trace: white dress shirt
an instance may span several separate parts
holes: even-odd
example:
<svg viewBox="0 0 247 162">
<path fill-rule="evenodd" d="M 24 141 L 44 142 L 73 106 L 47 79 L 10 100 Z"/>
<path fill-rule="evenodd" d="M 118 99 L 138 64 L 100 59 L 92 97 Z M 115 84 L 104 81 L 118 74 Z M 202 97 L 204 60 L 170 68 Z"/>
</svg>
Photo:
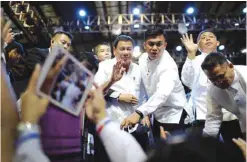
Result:
<svg viewBox="0 0 247 162">
<path fill-rule="evenodd" d="M 134 63 L 131 63 L 128 72 L 124 72 L 123 77 L 118 81 L 111 86 L 111 89 L 115 91 L 110 97 L 116 98 L 115 100 L 107 101 L 107 112 L 111 119 L 120 123 L 128 116 L 134 112 L 138 106 L 139 105 L 141 105 L 144 101 L 145 92 L 143 91 L 144 89 L 142 85 L 140 70 L 138 65 Z M 113 67 L 116 63 L 117 62 L 115 58 L 114 59 L 106 60 L 100 63 L 99 65 L 99 69 L 96 74 L 94 80 L 96 84 L 101 85 L 110 80 L 112 75 L 113 69 Z M 138 99 L 139 103 L 138 105 L 134 105 L 129 103 L 119 102 L 117 99 L 121 93 L 125 94 L 129 93 L 133 95 Z"/>
<path fill-rule="evenodd" d="M 212 136 L 217 136 L 222 121 L 222 117 L 223 115 L 221 110 L 222 108 L 223 107 L 237 116 L 239 120 L 242 132 L 246 132 L 246 92 L 247 70 L 247 66 L 234 65 L 234 74 L 235 72 L 234 80 L 231 86 L 227 89 L 221 89 L 211 84 L 208 91 L 207 104 L 208 109 L 206 119 L 205 127 L 203 131 L 205 135 L 206 134 Z"/>
<path fill-rule="evenodd" d="M 111 161 L 112 162 L 144 162 L 147 158 L 146 154 L 144 152 L 141 147 L 131 134 L 128 133 L 122 130 L 120 130 L 119 124 L 113 122 L 109 122 L 111 123 L 106 124 L 103 128 L 99 135 L 100 138 L 102 142 Z M 98 128 L 104 120 L 108 120 L 107 119 L 103 119 L 99 124 L 97 124 L 96 128 Z M 104 161 L 103 158 L 102 161 Z"/>
<path fill-rule="evenodd" d="M 145 116 L 149 114 L 154 113 L 155 119 L 162 123 L 179 123 L 183 109 L 186 104 L 186 98 L 184 88 L 179 78 L 178 70 L 177 66 L 175 62 L 168 52 L 165 50 L 163 54 L 160 59 L 150 60 L 147 53 L 142 54 L 142 55 L 139 59 L 139 64 L 141 71 L 142 79 L 146 90 L 148 95 L 148 101 L 144 104 L 137 109 L 142 112 Z"/>
<path fill-rule="evenodd" d="M 191 89 L 191 96 L 187 105 L 186 106 L 187 109 L 190 110 L 189 116 L 190 116 L 191 121 L 195 120 L 195 112 L 196 114 L 196 120 L 205 120 L 206 118 L 207 108 L 206 101 L 207 93 L 207 89 L 210 84 L 210 82 L 207 77 L 206 75 L 201 68 L 201 65 L 207 55 L 206 53 L 200 53 L 202 54 L 198 56 L 197 55 L 195 59 L 191 60 L 188 57 L 183 65 L 181 78 L 183 83 Z M 224 121 L 228 121 L 237 119 L 237 117 L 224 109 L 222 109 L 224 116 L 223 114 L 223 119 Z"/>
</svg>

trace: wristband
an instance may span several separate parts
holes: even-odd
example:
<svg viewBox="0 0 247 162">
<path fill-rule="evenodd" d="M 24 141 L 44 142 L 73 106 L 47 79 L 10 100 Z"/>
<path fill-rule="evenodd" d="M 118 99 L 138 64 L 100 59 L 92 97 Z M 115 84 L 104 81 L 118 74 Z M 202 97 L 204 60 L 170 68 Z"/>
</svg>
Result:
<svg viewBox="0 0 247 162">
<path fill-rule="evenodd" d="M 109 119 L 105 121 L 103 122 L 105 123 L 101 123 L 103 124 L 99 126 L 96 131 L 98 135 L 99 133 L 100 135 L 100 133 L 104 127 L 106 125 L 112 120 Z"/>
<path fill-rule="evenodd" d="M 25 136 L 20 137 L 16 143 L 17 148 L 21 143 L 22 143 L 31 139 L 38 138 L 39 140 L 40 136 L 38 133 L 31 133 L 29 134 L 28 134 Z"/>
</svg>

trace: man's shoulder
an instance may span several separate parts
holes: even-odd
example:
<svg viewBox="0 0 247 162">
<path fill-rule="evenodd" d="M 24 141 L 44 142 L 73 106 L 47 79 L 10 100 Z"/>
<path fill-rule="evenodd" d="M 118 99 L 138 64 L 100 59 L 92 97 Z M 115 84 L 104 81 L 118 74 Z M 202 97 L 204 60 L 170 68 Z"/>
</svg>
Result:
<svg viewBox="0 0 247 162">
<path fill-rule="evenodd" d="M 234 65 L 234 67 L 238 70 L 242 72 L 243 71 L 245 71 L 246 74 L 247 66 L 245 65 Z"/>
<path fill-rule="evenodd" d="M 148 57 L 148 54 L 146 52 L 144 53 L 140 56 L 138 61 L 139 63 L 139 65 L 145 61 Z"/>
<path fill-rule="evenodd" d="M 105 69 L 103 70 L 107 70 L 112 69 L 112 68 L 116 62 L 116 60 L 114 59 L 108 59 L 110 60 L 106 60 L 99 63 L 99 69 L 101 70 Z"/>
<path fill-rule="evenodd" d="M 211 83 L 210 83 L 208 87 L 208 95 L 210 95 L 210 96 L 215 98 L 222 97 L 219 95 L 226 92 L 224 90 L 219 88 Z"/>
</svg>

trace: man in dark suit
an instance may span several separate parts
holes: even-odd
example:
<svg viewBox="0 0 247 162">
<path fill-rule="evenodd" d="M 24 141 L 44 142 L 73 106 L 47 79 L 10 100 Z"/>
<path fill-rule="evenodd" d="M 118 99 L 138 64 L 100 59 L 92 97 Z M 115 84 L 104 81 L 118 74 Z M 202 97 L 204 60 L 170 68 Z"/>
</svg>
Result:
<svg viewBox="0 0 247 162">
<path fill-rule="evenodd" d="M 71 34 L 68 33 L 63 31 L 55 32 L 51 39 L 50 46 L 51 47 L 43 49 L 39 48 L 34 48 L 27 50 L 27 55 L 24 59 L 24 63 L 26 66 L 25 73 L 30 75 L 24 79 L 20 81 L 17 81 L 13 83 L 13 87 L 17 96 L 17 98 L 19 98 L 21 93 L 25 91 L 27 85 L 30 77 L 34 69 L 36 64 L 38 63 L 42 65 L 45 61 L 45 60 L 48 55 L 50 51 L 54 46 L 58 44 L 64 47 L 64 49 L 69 50 L 69 49 L 71 45 L 72 38 L 73 38 Z"/>
</svg>

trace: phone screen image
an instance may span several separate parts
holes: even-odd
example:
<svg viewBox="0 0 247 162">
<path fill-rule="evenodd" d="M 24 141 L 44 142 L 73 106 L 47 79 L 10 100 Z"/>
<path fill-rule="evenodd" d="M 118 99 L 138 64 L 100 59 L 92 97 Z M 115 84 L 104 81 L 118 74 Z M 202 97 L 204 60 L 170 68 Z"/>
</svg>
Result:
<svg viewBox="0 0 247 162">
<path fill-rule="evenodd" d="M 49 99 L 51 103 L 55 105 L 65 111 L 74 115 L 78 116 L 80 113 L 89 91 L 91 89 L 93 81 L 93 74 L 70 54 L 62 49 L 58 48 L 52 51 L 49 55 L 42 69 L 37 88 L 38 90 L 38 94 L 43 96 Z M 63 64 L 58 68 L 55 67 L 63 58 Z M 54 69 L 57 71 L 54 73 Z"/>
</svg>

